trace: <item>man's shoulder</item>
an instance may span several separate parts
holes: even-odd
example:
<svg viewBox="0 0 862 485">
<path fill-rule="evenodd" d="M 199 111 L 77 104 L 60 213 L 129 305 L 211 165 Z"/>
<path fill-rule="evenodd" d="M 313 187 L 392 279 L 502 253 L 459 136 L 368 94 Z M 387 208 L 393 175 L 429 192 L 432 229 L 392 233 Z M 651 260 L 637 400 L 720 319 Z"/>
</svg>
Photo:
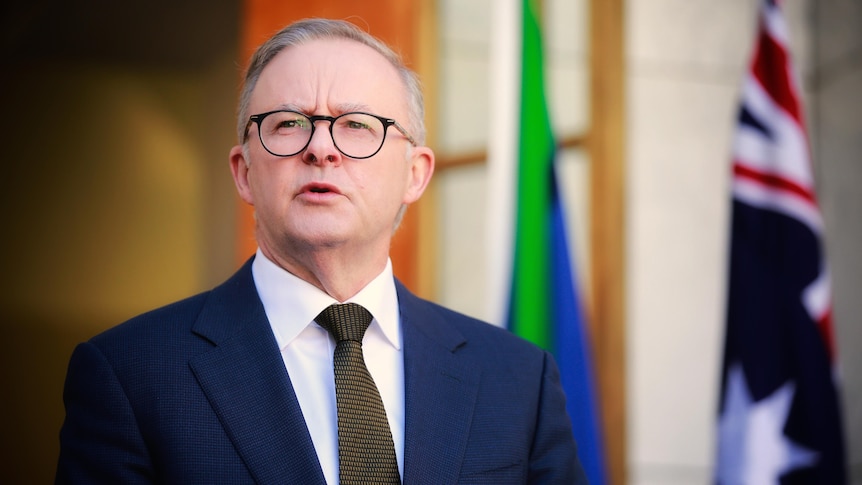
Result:
<svg viewBox="0 0 862 485">
<path fill-rule="evenodd" d="M 96 345 L 119 341 L 128 343 L 129 339 L 142 339 L 153 338 L 157 339 L 174 338 L 190 334 L 196 322 L 201 318 L 202 312 L 220 313 L 224 311 L 224 306 L 233 304 L 230 301 L 244 293 L 237 288 L 241 285 L 252 285 L 246 291 L 255 292 L 247 266 L 243 267 L 232 276 L 218 286 L 144 312 L 102 332 L 89 340 Z"/>
<path fill-rule="evenodd" d="M 422 322 L 423 327 L 437 331 L 457 332 L 462 337 L 464 341 L 479 344 L 478 348 L 491 349 L 508 352 L 525 352 L 530 354 L 543 353 L 542 349 L 530 342 L 516 335 L 507 329 L 434 302 L 419 297 L 408 292 L 404 292 L 399 294 L 405 301 L 402 310 L 410 312 L 410 319 Z"/>
<path fill-rule="evenodd" d="M 209 296 L 212 291 L 206 291 L 139 314 L 119 324 L 105 330 L 89 340 L 96 344 L 106 344 L 112 341 L 144 338 L 148 335 L 161 336 L 166 336 L 172 333 L 188 332 L 199 314 Z"/>
</svg>

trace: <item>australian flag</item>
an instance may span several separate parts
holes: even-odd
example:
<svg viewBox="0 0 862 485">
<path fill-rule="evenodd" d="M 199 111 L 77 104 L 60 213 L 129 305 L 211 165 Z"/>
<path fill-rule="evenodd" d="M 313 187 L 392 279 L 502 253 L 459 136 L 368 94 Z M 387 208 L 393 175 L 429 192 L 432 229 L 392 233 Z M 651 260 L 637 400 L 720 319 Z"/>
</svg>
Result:
<svg viewBox="0 0 862 485">
<path fill-rule="evenodd" d="M 739 122 L 733 146 L 732 218 L 727 322 L 718 423 L 718 456 L 715 480 L 719 485 L 804 484 L 830 485 L 847 483 L 831 317 L 831 289 L 823 242 L 823 223 L 816 199 L 809 148 L 800 96 L 790 58 L 787 26 L 777 1 L 763 1 L 760 9 L 758 34 L 751 63 L 743 84 Z"/>
</svg>

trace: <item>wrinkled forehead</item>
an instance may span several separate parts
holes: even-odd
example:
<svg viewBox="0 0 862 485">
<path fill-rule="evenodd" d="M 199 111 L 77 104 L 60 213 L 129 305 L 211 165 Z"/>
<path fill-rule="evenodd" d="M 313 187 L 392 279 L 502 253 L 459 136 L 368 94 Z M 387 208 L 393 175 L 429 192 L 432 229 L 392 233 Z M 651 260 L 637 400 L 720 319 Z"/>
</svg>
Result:
<svg viewBox="0 0 862 485">
<path fill-rule="evenodd" d="M 406 112 L 406 89 L 397 69 L 387 58 L 369 46 L 349 39 L 317 39 L 298 45 L 287 47 L 277 54 L 263 70 L 251 97 L 252 110 L 257 111 L 289 107 L 316 114 L 326 113 L 331 114 L 346 107 L 373 112 L 388 117 L 404 116 Z"/>
</svg>

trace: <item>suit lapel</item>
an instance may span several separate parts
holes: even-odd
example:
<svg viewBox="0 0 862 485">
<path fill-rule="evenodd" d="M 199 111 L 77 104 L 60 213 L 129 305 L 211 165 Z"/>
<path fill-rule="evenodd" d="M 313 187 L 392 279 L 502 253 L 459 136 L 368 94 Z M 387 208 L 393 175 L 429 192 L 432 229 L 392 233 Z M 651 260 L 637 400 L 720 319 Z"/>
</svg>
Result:
<svg viewBox="0 0 862 485">
<path fill-rule="evenodd" d="M 325 484 L 324 478 L 300 408 L 254 285 L 250 261 L 227 282 L 213 290 L 193 330 L 214 344 L 214 348 L 190 361 L 191 369 L 237 450 L 257 483 L 282 483 Z M 425 302 L 417 298 L 397 283 L 404 338 L 405 372 L 405 483 L 456 483 L 463 459 L 480 377 L 479 370 L 462 362 L 455 351 L 466 342 L 462 335 Z"/>
<path fill-rule="evenodd" d="M 404 483 L 455 483 L 463 460 L 479 382 L 480 371 L 459 361 L 456 349 L 465 343 L 463 336 L 425 302 L 412 295 L 399 282 L 398 292 L 404 338 L 405 372 L 405 470 Z"/>
<path fill-rule="evenodd" d="M 216 345 L 214 349 L 193 359 L 190 365 L 203 390 L 237 450 L 257 483 L 324 483 L 323 475 L 300 408 L 254 285 L 249 262 L 236 275 L 212 292 L 193 330 Z"/>
</svg>

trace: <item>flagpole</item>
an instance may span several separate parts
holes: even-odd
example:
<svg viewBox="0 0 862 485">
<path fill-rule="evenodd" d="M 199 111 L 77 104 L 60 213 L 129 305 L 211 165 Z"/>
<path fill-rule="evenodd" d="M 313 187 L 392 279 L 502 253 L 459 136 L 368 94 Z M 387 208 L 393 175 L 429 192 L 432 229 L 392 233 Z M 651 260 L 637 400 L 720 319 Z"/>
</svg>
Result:
<svg viewBox="0 0 862 485">
<path fill-rule="evenodd" d="M 487 313 L 489 321 L 504 327 L 511 284 L 513 235 L 513 225 L 516 199 L 515 190 L 518 134 L 517 130 L 520 65 L 521 36 L 519 32 L 520 0 L 498 0 L 492 10 L 491 48 L 490 53 L 491 69 L 488 160 L 487 257 L 488 281 Z"/>
</svg>

